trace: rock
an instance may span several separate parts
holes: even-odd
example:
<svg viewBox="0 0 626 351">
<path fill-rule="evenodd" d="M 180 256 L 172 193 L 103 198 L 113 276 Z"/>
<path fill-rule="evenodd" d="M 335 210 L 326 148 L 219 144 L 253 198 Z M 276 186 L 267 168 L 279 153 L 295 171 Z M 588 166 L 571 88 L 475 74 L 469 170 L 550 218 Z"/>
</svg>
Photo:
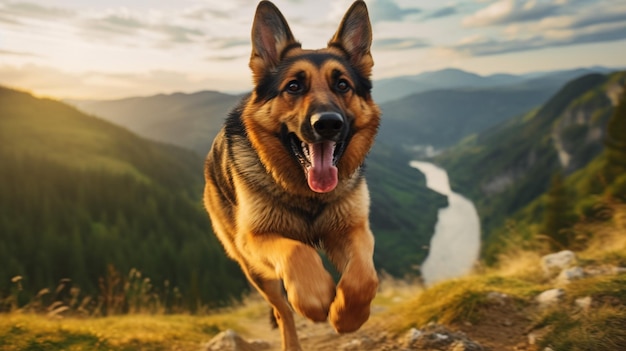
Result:
<svg viewBox="0 0 626 351">
<path fill-rule="evenodd" d="M 536 297 L 536 301 L 538 302 L 541 307 L 546 307 L 554 304 L 560 301 L 561 298 L 564 294 L 564 290 L 559 288 L 547 290 L 541 293 Z"/>
<path fill-rule="evenodd" d="M 590 296 L 586 296 L 588 297 L 579 298 L 575 300 L 575 304 L 584 311 L 587 311 L 591 307 L 592 299 Z"/>
<path fill-rule="evenodd" d="M 537 345 L 540 340 L 550 331 L 550 327 L 543 327 L 545 328 L 535 330 L 531 332 L 527 335 L 528 339 L 528 344 L 531 345 Z"/>
<path fill-rule="evenodd" d="M 500 292 L 493 291 L 488 293 L 487 292 L 486 298 L 490 301 L 495 302 L 502 306 L 506 305 L 506 302 L 509 297 L 508 295 Z"/>
<path fill-rule="evenodd" d="M 439 325 L 429 325 L 422 330 L 412 329 L 408 332 L 405 338 L 405 346 L 410 350 L 435 350 L 458 351 L 480 351 L 484 350 L 482 346 L 471 340 L 462 332 L 454 332 L 449 330 L 443 326 Z"/>
<path fill-rule="evenodd" d="M 271 348 L 271 344 L 269 342 L 262 340 L 252 340 L 248 343 L 253 347 L 254 350 L 268 350 Z"/>
<path fill-rule="evenodd" d="M 618 275 L 626 273 L 626 268 L 610 265 L 601 265 L 597 266 L 589 266 L 584 269 L 586 275 L 590 276 L 605 275 Z"/>
<path fill-rule="evenodd" d="M 556 280 L 557 284 L 563 284 L 561 285 L 569 284 L 571 281 L 583 278 L 585 274 L 584 270 L 581 267 L 577 266 L 575 267 L 567 268 L 561 271 Z"/>
<path fill-rule="evenodd" d="M 476 343 L 472 341 L 468 340 L 461 341 L 457 340 L 447 349 L 450 351 L 482 351 L 483 347 Z"/>
<path fill-rule="evenodd" d="M 370 338 L 366 337 L 363 337 L 358 339 L 354 339 L 347 343 L 342 346 L 342 350 L 347 351 L 358 351 L 367 350 L 371 348 L 373 346 L 374 342 Z"/>
<path fill-rule="evenodd" d="M 263 343 L 257 340 L 253 344 L 247 342 L 234 331 L 229 329 L 218 334 L 206 344 L 205 351 L 252 351 L 263 350 L 269 348 L 269 343 Z"/>
<path fill-rule="evenodd" d="M 419 329 L 413 328 L 412 328 L 406 333 L 405 340 L 405 344 L 407 345 L 411 345 L 417 341 L 422 335 L 422 333 Z"/>
<path fill-rule="evenodd" d="M 541 260 L 542 267 L 545 274 L 551 276 L 563 270 L 572 266 L 576 263 L 576 255 L 572 251 L 568 250 L 564 250 L 559 252 L 543 256 Z"/>
</svg>

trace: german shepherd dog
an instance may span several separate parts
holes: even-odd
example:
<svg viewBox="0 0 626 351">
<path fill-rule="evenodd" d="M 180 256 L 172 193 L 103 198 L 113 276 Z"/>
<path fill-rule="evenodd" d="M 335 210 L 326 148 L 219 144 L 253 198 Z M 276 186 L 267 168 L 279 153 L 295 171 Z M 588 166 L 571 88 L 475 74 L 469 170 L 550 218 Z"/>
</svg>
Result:
<svg viewBox="0 0 626 351">
<path fill-rule="evenodd" d="M 238 262 L 249 280 L 272 306 L 274 315 L 281 332 L 283 350 L 301 350 L 291 309 L 316 322 L 328 320 L 338 333 L 354 332 L 369 318 L 371 302 L 377 292 L 378 280 L 373 263 L 374 240 L 368 221 L 370 198 L 363 172 L 364 159 L 372 146 L 379 126 L 380 112 L 370 96 L 373 60 L 370 53 L 372 33 L 366 4 L 356 0 L 345 15 L 336 33 L 324 49 L 304 50 L 294 36 L 281 12 L 269 1 L 261 1 L 258 5 L 252 28 L 252 52 L 249 65 L 253 73 L 254 89 L 229 115 L 206 160 L 204 202 L 216 233 L 229 256 Z M 324 267 L 317 249 L 323 249 L 342 275 L 337 285 Z"/>
</svg>

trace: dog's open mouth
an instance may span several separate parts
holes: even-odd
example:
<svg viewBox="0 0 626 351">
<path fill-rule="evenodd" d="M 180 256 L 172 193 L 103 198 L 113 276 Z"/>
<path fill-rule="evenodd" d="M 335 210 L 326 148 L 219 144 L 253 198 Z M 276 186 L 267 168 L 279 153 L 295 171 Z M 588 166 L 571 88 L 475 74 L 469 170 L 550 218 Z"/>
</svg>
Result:
<svg viewBox="0 0 626 351">
<path fill-rule="evenodd" d="M 336 165 L 344 150 L 345 142 L 325 141 L 314 143 L 307 143 L 300 140 L 294 133 L 290 133 L 289 138 L 291 150 L 300 163 L 304 170 L 310 190 L 320 193 L 325 193 L 334 190 L 338 183 L 338 170 Z"/>
</svg>

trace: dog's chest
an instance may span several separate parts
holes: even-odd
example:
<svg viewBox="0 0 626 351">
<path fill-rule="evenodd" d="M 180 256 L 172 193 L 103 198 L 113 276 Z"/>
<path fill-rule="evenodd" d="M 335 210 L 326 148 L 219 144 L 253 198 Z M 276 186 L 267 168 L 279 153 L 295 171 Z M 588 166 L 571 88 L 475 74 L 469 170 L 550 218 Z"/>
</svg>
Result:
<svg viewBox="0 0 626 351">
<path fill-rule="evenodd" d="M 343 219 L 335 206 L 316 201 L 298 200 L 287 202 L 258 198 L 240 203 L 238 210 L 239 223 L 244 223 L 252 233 L 274 233 L 300 241 L 317 242 L 322 237 L 332 232 L 342 231 L 347 221 Z"/>
</svg>

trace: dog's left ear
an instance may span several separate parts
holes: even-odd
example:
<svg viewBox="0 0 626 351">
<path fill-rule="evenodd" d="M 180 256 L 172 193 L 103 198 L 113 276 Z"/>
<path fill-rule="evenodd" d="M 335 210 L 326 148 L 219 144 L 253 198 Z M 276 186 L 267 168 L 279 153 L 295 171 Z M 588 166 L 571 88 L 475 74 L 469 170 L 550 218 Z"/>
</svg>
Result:
<svg viewBox="0 0 626 351">
<path fill-rule="evenodd" d="M 255 84 L 257 84 L 264 75 L 278 64 L 284 52 L 290 46 L 301 46 L 295 39 L 285 18 L 274 4 L 269 1 L 261 1 L 257 7 L 252 29 L 251 37 L 252 41 L 252 51 L 249 65 L 254 75 Z"/>
<path fill-rule="evenodd" d="M 347 53 L 349 61 L 366 77 L 369 77 L 374 63 L 370 51 L 372 40 L 372 31 L 367 8 L 365 2 L 361 0 L 356 0 L 346 13 L 335 35 L 328 43 L 328 47 L 336 47 Z"/>
</svg>

